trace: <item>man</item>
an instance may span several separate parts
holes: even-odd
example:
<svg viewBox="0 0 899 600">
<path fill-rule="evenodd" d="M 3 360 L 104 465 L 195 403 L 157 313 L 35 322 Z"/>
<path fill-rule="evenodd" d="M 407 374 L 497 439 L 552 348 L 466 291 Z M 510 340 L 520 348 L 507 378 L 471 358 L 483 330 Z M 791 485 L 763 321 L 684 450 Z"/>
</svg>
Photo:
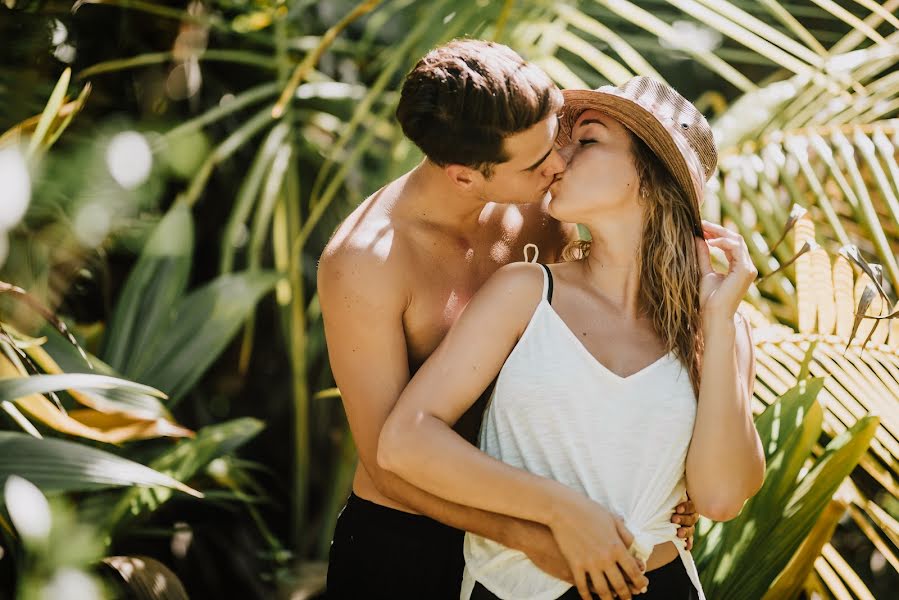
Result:
<svg viewBox="0 0 899 600">
<path fill-rule="evenodd" d="M 571 581 L 571 574 L 548 528 L 541 525 L 458 505 L 428 494 L 377 466 L 377 444 L 382 426 L 412 374 L 436 348 L 473 294 L 501 266 L 522 259 L 525 244 L 537 244 L 542 262 L 557 262 L 563 249 L 574 237 L 574 228 L 555 221 L 547 214 L 547 190 L 566 165 L 554 146 L 563 96 L 547 75 L 505 46 L 477 40 L 456 40 L 427 54 L 406 77 L 396 115 L 406 135 L 427 157 L 420 165 L 366 199 L 339 227 L 323 253 L 318 274 L 318 285 L 332 370 L 341 393 L 359 456 L 351 496 L 339 519 L 332 544 L 328 577 L 328 598 L 458 599 L 461 580 L 463 534 L 469 530 L 525 552 L 540 568 Z M 455 427 L 474 444 L 484 406 L 482 399 Z M 688 502 L 673 519 L 685 525 L 681 535 L 691 535 L 696 518 Z"/>
</svg>

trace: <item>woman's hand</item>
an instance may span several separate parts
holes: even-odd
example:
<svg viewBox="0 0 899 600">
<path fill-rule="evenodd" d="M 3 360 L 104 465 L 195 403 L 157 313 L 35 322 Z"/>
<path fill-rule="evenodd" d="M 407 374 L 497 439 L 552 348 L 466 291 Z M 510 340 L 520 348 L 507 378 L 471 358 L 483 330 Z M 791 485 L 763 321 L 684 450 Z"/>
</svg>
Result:
<svg viewBox="0 0 899 600">
<path fill-rule="evenodd" d="M 635 595 L 644 592 L 649 582 L 643 572 L 644 566 L 627 550 L 633 542 L 633 536 L 625 527 L 622 520 L 585 496 L 573 492 L 560 502 L 548 524 L 571 569 L 579 593 L 584 600 L 591 600 L 591 589 L 604 600 L 620 599 L 629 600 Z"/>
<path fill-rule="evenodd" d="M 541 523 L 526 521 L 515 522 L 513 528 L 517 533 L 515 538 L 504 540 L 496 540 L 507 546 L 524 552 L 531 561 L 544 572 L 558 579 L 574 584 L 575 582 L 569 566 L 558 545 L 550 529 Z"/>
<path fill-rule="evenodd" d="M 745 242 L 742 236 L 726 228 L 703 220 L 704 240 L 695 238 L 701 273 L 700 294 L 700 304 L 703 317 L 713 315 L 731 319 L 736 312 L 739 305 L 758 273 L 752 262 Z M 724 253 L 728 262 L 728 270 L 727 274 L 716 272 L 712 266 L 708 247 L 720 248 Z"/>
</svg>

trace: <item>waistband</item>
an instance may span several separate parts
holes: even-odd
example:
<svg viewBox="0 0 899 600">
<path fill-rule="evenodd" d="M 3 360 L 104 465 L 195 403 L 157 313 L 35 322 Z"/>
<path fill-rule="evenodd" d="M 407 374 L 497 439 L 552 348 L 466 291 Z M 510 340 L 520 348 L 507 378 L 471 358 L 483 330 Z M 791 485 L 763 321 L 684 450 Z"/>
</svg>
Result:
<svg viewBox="0 0 899 600">
<path fill-rule="evenodd" d="M 356 530 L 389 530 L 390 534 L 394 535 L 407 533 L 418 536 L 426 535 L 443 538 L 457 539 L 461 542 L 464 532 L 439 522 L 424 515 L 410 513 L 381 505 L 351 493 L 340 515 L 340 520 L 351 523 Z"/>
</svg>

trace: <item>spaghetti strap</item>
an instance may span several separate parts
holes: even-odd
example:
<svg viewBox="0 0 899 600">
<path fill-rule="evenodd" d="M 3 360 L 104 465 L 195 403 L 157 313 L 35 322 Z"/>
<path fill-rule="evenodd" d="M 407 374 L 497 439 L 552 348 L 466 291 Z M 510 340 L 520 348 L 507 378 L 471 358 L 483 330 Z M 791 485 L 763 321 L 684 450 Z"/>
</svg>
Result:
<svg viewBox="0 0 899 600">
<path fill-rule="evenodd" d="M 539 265 L 545 270 L 544 279 L 544 295 L 548 303 L 552 303 L 553 287 L 553 279 L 552 274 L 548 266 L 544 264 Z"/>
<path fill-rule="evenodd" d="M 549 303 L 551 303 L 553 290 L 553 278 L 550 270 L 546 265 L 541 263 L 540 265 L 544 270 L 544 284 L 543 295 Z M 524 246 L 523 252 L 524 252 L 525 261 L 531 263 L 536 263 L 539 256 L 539 249 L 537 245 L 532 243 L 529 243 Z M 534 254 L 533 259 L 530 259 L 528 253 L 530 249 L 534 249 Z"/>
</svg>

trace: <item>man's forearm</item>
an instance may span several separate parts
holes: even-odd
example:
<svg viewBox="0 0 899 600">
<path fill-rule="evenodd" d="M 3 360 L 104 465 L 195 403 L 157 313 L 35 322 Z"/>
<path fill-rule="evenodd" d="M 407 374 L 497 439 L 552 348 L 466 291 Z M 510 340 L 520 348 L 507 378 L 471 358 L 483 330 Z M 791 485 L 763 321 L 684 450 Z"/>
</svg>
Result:
<svg viewBox="0 0 899 600">
<path fill-rule="evenodd" d="M 447 525 L 461 530 L 468 531 L 524 553 L 540 568 L 555 577 L 574 583 L 568 564 L 557 545 L 550 529 L 542 524 L 458 504 L 441 498 L 414 486 L 393 473 L 382 470 L 377 477 L 372 478 L 382 494 L 420 513 Z"/>
<path fill-rule="evenodd" d="M 386 470 L 381 469 L 373 478 L 379 491 L 386 496 L 397 502 L 446 525 L 490 539 L 511 548 L 527 552 L 528 538 L 527 533 L 535 528 L 549 529 L 540 524 L 451 502 L 416 487 L 400 477 Z"/>
</svg>

